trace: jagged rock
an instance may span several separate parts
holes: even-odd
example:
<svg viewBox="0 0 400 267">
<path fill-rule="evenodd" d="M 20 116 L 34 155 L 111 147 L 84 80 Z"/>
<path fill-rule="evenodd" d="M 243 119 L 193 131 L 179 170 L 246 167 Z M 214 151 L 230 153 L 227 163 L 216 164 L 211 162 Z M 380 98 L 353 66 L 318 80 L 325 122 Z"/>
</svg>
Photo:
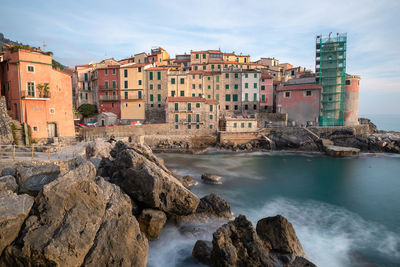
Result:
<svg viewBox="0 0 400 267">
<path fill-rule="evenodd" d="M 195 212 L 199 202 L 199 198 L 189 190 L 182 185 L 164 165 L 164 164 L 153 155 L 148 152 L 137 147 L 127 147 L 120 149 L 123 145 L 118 142 L 116 146 L 119 150 L 115 154 L 115 159 L 113 162 L 113 167 L 109 169 L 114 172 L 110 181 L 117 184 L 129 195 L 136 201 L 143 203 L 150 208 L 161 210 L 169 214 L 182 215 L 186 215 Z"/>
<path fill-rule="evenodd" d="M 10 175 L 16 177 L 16 169 L 14 168 L 10 168 L 6 167 L 8 168 L 3 168 L 1 174 L 1 176 L 5 176 Z"/>
<path fill-rule="evenodd" d="M 9 190 L 13 192 L 17 191 L 18 187 L 15 177 L 10 175 L 5 176 L 1 177 L 0 178 L 0 191 L 3 190 Z"/>
<path fill-rule="evenodd" d="M 23 166 L 17 168 L 17 181 L 19 185 L 19 193 L 26 193 L 35 197 L 41 189 L 42 190 L 43 186 L 51 182 L 59 176 L 60 172 L 60 166 L 53 164 L 44 164 L 46 165 Z"/>
<path fill-rule="evenodd" d="M 317 267 L 317 266 L 308 260 L 302 257 L 298 257 L 300 256 L 296 257 L 294 261 L 288 264 L 287 267 Z"/>
<path fill-rule="evenodd" d="M 132 207 L 129 197 L 122 193 L 118 187 L 105 181 L 101 178 L 95 179 L 96 170 L 92 163 L 86 162 L 77 168 L 67 173 L 58 179 L 46 185 L 36 198 L 32 215 L 26 220 L 25 227 L 21 232 L 17 240 L 5 250 L 2 256 L 0 265 L 11 266 L 106 266 L 112 265 L 135 266 L 145 266 L 147 259 L 148 243 L 146 238 L 140 231 L 139 226 L 131 211 Z"/>
<path fill-rule="evenodd" d="M 198 185 L 198 183 L 193 177 L 189 176 L 184 176 L 181 181 L 184 186 L 189 189 L 194 186 Z"/>
<path fill-rule="evenodd" d="M 96 140 L 89 143 L 86 147 L 86 158 L 89 159 L 94 157 L 95 158 L 106 158 L 110 156 L 110 152 L 114 145 L 110 143 L 101 139 L 96 139 Z"/>
<path fill-rule="evenodd" d="M 202 175 L 201 178 L 202 179 L 204 183 L 211 184 L 222 184 L 221 177 L 217 175 L 207 174 L 206 173 Z"/>
<path fill-rule="evenodd" d="M 212 248 L 212 242 L 210 241 L 201 240 L 197 240 L 193 249 L 192 252 L 193 257 L 197 259 L 200 262 L 207 265 L 210 265 L 210 259 Z"/>
<path fill-rule="evenodd" d="M 29 213 L 33 204 L 34 200 L 33 198 L 27 195 L 18 195 L 9 190 L 2 190 L 0 193 L 0 256 L 4 249 L 14 241 L 20 231 L 21 227 Z M 4 266 L 1 263 L 0 261 L 0 266 Z"/>
<path fill-rule="evenodd" d="M 247 220 L 245 216 L 239 215 L 234 221 L 230 221 L 229 223 L 222 226 L 214 233 L 212 242 L 213 246 L 210 259 L 211 263 L 211 266 L 266 266 L 270 267 L 275 266 L 275 259 L 269 255 L 269 250 L 264 245 L 264 244 L 258 236 L 251 222 Z"/>
<path fill-rule="evenodd" d="M 144 232 L 149 240 L 154 240 L 158 238 L 167 220 L 166 214 L 163 212 L 158 210 L 148 209 L 144 209 L 138 219 L 139 225 L 142 232 Z"/>
<path fill-rule="evenodd" d="M 285 218 L 283 216 L 277 215 L 278 216 L 264 218 L 258 221 L 256 228 L 257 233 L 261 240 L 264 241 L 265 245 L 271 248 L 271 252 L 277 255 L 279 259 L 286 263 L 291 262 L 296 256 L 305 257 L 304 251 L 297 237 L 294 229 L 291 223 Z"/>
</svg>

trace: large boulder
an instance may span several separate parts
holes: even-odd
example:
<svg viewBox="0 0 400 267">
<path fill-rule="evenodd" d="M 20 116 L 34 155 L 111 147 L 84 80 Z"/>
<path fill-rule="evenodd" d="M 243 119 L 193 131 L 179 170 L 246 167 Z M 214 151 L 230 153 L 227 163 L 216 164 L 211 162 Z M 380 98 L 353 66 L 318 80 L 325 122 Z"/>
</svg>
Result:
<svg viewBox="0 0 400 267">
<path fill-rule="evenodd" d="M 31 195 L 36 196 L 39 191 L 43 188 L 43 186 L 51 182 L 59 176 L 60 172 L 60 166 L 53 164 L 44 164 L 46 165 L 22 166 L 17 168 L 17 182 L 19 185 L 19 193 L 26 193 Z"/>
<path fill-rule="evenodd" d="M 10 175 L 16 177 L 16 170 L 15 168 L 11 168 L 7 167 L 2 169 L 1 176 L 5 176 Z"/>
<path fill-rule="evenodd" d="M 6 249 L 2 256 L 0 265 L 11 266 L 105 266 L 110 265 L 133 266 L 145 266 L 147 260 L 148 242 L 146 238 L 140 231 L 138 223 L 132 213 L 132 206 L 129 197 L 123 193 L 118 187 L 105 181 L 100 177 L 95 179 L 96 170 L 92 163 L 86 162 L 75 169 L 70 171 L 58 179 L 46 185 L 36 198 L 34 209 L 31 216 L 26 220 L 25 227 L 21 232 L 18 239 Z"/>
<path fill-rule="evenodd" d="M 139 225 L 142 232 L 144 232 L 149 240 L 154 240 L 158 238 L 167 220 L 167 217 L 165 213 L 161 211 L 157 210 L 149 209 L 144 209 L 138 219 Z"/>
<path fill-rule="evenodd" d="M 0 178 L 0 191 L 3 190 L 9 190 L 13 192 L 16 192 L 18 188 L 15 177 L 10 175 L 5 176 L 1 177 Z"/>
<path fill-rule="evenodd" d="M 112 154 L 115 159 L 113 162 L 113 166 L 109 168 L 111 181 L 117 184 L 129 195 L 136 201 L 143 203 L 149 208 L 161 210 L 168 214 L 185 215 L 195 212 L 200 200 L 196 195 L 182 185 L 180 181 L 174 177 L 172 173 L 164 166 L 163 162 L 159 160 L 149 151 L 137 147 L 124 145 L 122 142 L 118 142 L 115 149 Z"/>
<path fill-rule="evenodd" d="M 213 239 L 212 241 L 213 247 L 210 258 L 211 266 L 266 266 L 270 267 L 275 266 L 275 259 L 269 255 L 269 250 L 265 247 L 263 242 L 258 236 L 251 222 L 247 220 L 245 216 L 240 215 L 234 220 L 220 227 L 213 235 Z"/>
<path fill-rule="evenodd" d="M 194 258 L 195 258 L 200 262 L 204 264 L 209 265 L 211 264 L 210 256 L 211 256 L 212 247 L 212 243 L 211 241 L 199 240 L 195 243 L 194 249 L 193 247 L 192 254 Z"/>
<path fill-rule="evenodd" d="M 86 157 L 87 159 L 94 158 L 106 158 L 110 157 L 110 151 L 112 150 L 113 146 L 111 143 L 101 139 L 95 139 L 97 140 L 88 143 L 86 147 Z"/>
<path fill-rule="evenodd" d="M 256 228 L 257 233 L 260 238 L 266 245 L 266 246 L 270 247 L 272 252 L 277 255 L 279 259 L 286 263 L 291 262 L 296 256 L 305 257 L 305 254 L 300 242 L 297 237 L 294 229 L 291 223 L 287 219 L 280 215 L 276 215 L 278 216 L 264 218 L 258 221 Z"/>
<path fill-rule="evenodd" d="M 29 213 L 34 202 L 34 200 L 31 196 L 25 195 L 18 195 L 9 190 L 2 190 L 0 193 L 0 256 L 4 249 L 14 241 L 17 237 L 20 231 L 21 227 Z"/>
</svg>

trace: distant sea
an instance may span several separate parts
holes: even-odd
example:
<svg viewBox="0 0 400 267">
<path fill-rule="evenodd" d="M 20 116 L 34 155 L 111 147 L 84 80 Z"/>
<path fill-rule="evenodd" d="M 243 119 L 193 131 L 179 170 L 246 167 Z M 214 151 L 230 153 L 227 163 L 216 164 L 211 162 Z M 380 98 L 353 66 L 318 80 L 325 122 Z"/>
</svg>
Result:
<svg viewBox="0 0 400 267">
<path fill-rule="evenodd" d="M 360 118 L 367 118 L 371 120 L 377 127 L 379 130 L 394 131 L 400 131 L 400 114 L 391 114 L 387 115 L 379 114 L 362 114 L 364 115 L 359 115 Z"/>
</svg>

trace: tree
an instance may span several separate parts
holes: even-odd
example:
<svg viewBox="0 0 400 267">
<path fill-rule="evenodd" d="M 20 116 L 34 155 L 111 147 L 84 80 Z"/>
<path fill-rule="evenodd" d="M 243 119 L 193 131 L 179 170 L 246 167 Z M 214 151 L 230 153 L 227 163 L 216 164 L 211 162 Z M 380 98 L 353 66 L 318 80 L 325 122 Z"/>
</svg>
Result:
<svg viewBox="0 0 400 267">
<path fill-rule="evenodd" d="M 83 105 L 79 106 L 78 111 L 85 117 L 87 117 L 96 113 L 97 111 L 97 109 L 95 105 L 89 104 L 81 104 Z"/>
</svg>

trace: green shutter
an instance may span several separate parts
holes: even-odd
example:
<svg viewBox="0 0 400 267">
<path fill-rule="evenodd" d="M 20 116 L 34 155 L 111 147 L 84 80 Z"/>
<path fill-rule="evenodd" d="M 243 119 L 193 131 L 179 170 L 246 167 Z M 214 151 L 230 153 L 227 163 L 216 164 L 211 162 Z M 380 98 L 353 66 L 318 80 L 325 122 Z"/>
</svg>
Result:
<svg viewBox="0 0 400 267">
<path fill-rule="evenodd" d="M 265 90 L 265 86 L 263 84 L 261 87 L 261 90 Z"/>
<path fill-rule="evenodd" d="M 248 88 L 248 83 L 245 83 L 245 88 Z"/>
<path fill-rule="evenodd" d="M 199 59 L 199 54 L 196 54 L 196 59 Z"/>
<path fill-rule="evenodd" d="M 171 78 L 171 84 L 175 84 L 175 78 Z"/>
<path fill-rule="evenodd" d="M 254 98 L 254 101 L 257 101 L 257 93 L 254 93 L 254 97 L 253 95 Z"/>
<path fill-rule="evenodd" d="M 265 95 L 262 95 L 262 102 L 265 102 Z"/>
<path fill-rule="evenodd" d="M 125 98 L 126 99 L 128 99 L 128 92 L 124 92 Z"/>
<path fill-rule="evenodd" d="M 175 122 L 178 122 L 179 116 L 178 118 L 178 114 L 175 114 Z"/>
<path fill-rule="evenodd" d="M 226 94 L 226 99 L 225 99 L 227 102 L 231 100 L 231 98 L 230 94 Z"/>
<path fill-rule="evenodd" d="M 175 103 L 175 111 L 178 111 L 178 103 Z"/>
<path fill-rule="evenodd" d="M 232 99 L 233 97 L 233 102 L 237 102 L 238 100 L 238 95 L 237 94 L 233 94 Z"/>
<path fill-rule="evenodd" d="M 180 84 L 184 84 L 184 78 L 181 78 L 180 80 Z"/>
<path fill-rule="evenodd" d="M 157 72 L 157 79 L 160 80 L 161 80 L 161 72 Z"/>
<path fill-rule="evenodd" d="M 158 94 L 157 97 L 158 102 L 162 101 L 161 100 L 161 94 Z"/>
<path fill-rule="evenodd" d="M 138 91 L 138 98 L 141 99 L 142 99 L 142 91 Z"/>
<path fill-rule="evenodd" d="M 225 75 L 225 79 L 226 77 L 228 80 L 229 76 L 229 73 L 226 73 Z"/>
<path fill-rule="evenodd" d="M 229 89 L 229 84 L 226 84 L 225 87 L 227 89 Z"/>
<path fill-rule="evenodd" d="M 188 103 L 187 106 L 188 111 L 191 111 L 191 103 Z"/>
<path fill-rule="evenodd" d="M 254 83 L 254 88 L 257 88 L 257 83 Z"/>
<path fill-rule="evenodd" d="M 200 122 L 200 115 L 198 114 L 196 114 L 196 122 Z"/>
<path fill-rule="evenodd" d="M 238 89 L 238 84 L 235 84 L 235 87 L 233 88 Z"/>
<path fill-rule="evenodd" d="M 210 105 L 210 112 L 214 111 L 213 110 L 213 105 Z"/>
<path fill-rule="evenodd" d="M 245 93 L 245 101 L 248 101 L 248 93 Z"/>
<path fill-rule="evenodd" d="M 153 72 L 149 72 L 149 80 L 153 80 Z"/>
<path fill-rule="evenodd" d="M 150 101 L 153 101 L 153 94 L 150 94 Z"/>
</svg>

